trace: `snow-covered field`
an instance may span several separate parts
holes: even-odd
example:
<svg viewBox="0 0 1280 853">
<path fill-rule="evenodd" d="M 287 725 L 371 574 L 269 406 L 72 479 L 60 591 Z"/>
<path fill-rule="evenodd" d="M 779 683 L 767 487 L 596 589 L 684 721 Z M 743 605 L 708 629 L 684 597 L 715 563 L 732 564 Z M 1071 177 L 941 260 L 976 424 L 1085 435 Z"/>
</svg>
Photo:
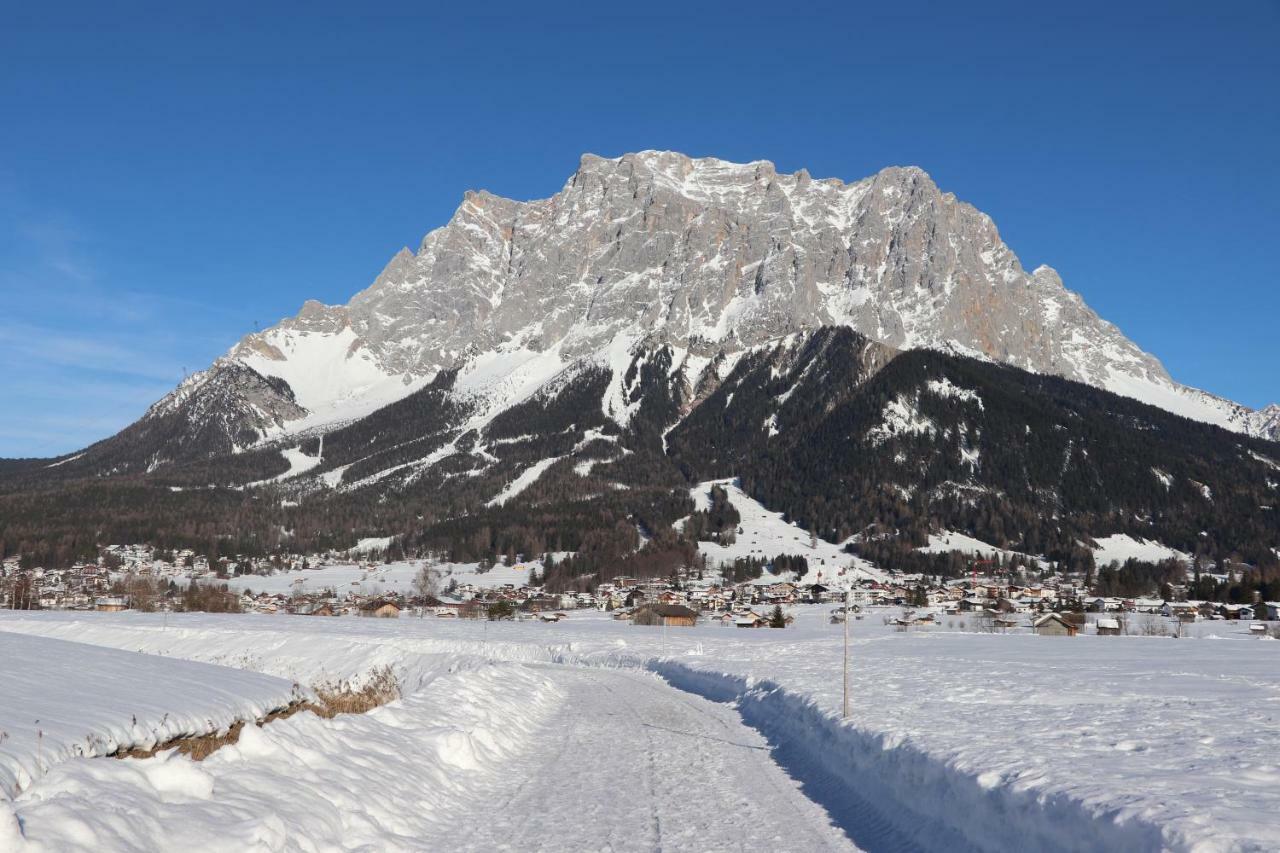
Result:
<svg viewBox="0 0 1280 853">
<path fill-rule="evenodd" d="M 297 570 L 268 575 L 242 575 L 226 581 L 232 589 L 271 593 L 317 593 L 331 588 L 339 597 L 351 592 L 373 597 L 385 593 L 416 595 L 414 581 L 424 562 L 415 560 L 372 565 L 355 563 L 326 564 L 313 569 Z M 476 563 L 430 563 L 442 590 L 451 580 L 487 588 L 510 584 L 518 587 L 527 584 L 531 570 L 541 570 L 541 560 L 535 560 L 510 566 L 496 565 L 487 571 L 480 572 Z"/>
<path fill-rule="evenodd" d="M 774 849 L 822 849 L 857 844 L 867 849 L 982 850 L 1270 850 L 1280 830 L 1280 771 L 1273 746 L 1280 741 L 1280 643 L 1248 636 L 1247 624 L 1204 623 L 1195 638 L 1002 635 L 961 631 L 958 617 L 935 628 L 897 632 L 876 612 L 852 624 L 852 712 L 841 722 L 841 628 L 827 622 L 826 608 L 806 607 L 786 631 L 733 629 L 710 624 L 684 630 L 643 628 L 580 610 L 560 624 L 260 616 L 171 616 L 169 626 L 143 614 L 0 614 L 0 629 L 253 668 L 289 679 L 346 678 L 390 662 L 406 682 L 405 699 L 363 716 L 324 721 L 306 714 L 253 731 L 251 739 L 183 772 L 208 780 L 176 794 L 147 781 L 148 767 L 186 759 L 66 760 L 11 803 L 31 849 L 128 849 L 122 814 L 129 814 L 139 834 L 131 849 L 322 849 L 326 839 L 342 838 L 339 849 L 491 849 L 505 838 L 517 849 L 740 849 L 755 839 Z M 486 829 L 437 835 L 462 816 Z"/>
<path fill-rule="evenodd" d="M 417 571 L 417 564 L 407 563 L 380 565 L 373 569 L 366 569 L 362 563 L 326 564 L 318 568 L 282 572 L 272 575 L 242 575 L 226 581 L 231 589 L 273 593 L 315 593 L 331 588 L 339 597 L 353 591 L 364 595 L 377 595 L 383 592 L 413 593 L 412 583 Z"/>
</svg>

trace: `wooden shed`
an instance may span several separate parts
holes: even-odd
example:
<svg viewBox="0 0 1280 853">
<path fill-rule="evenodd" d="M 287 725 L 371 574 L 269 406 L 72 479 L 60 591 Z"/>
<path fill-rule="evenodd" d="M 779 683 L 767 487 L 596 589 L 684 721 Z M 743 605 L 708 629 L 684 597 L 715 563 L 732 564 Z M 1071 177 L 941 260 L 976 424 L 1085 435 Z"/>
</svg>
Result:
<svg viewBox="0 0 1280 853">
<path fill-rule="evenodd" d="M 400 614 L 400 608 L 395 602 L 389 601 L 374 601 L 362 607 L 360 612 L 361 616 L 379 618 L 398 618 Z"/>
<path fill-rule="evenodd" d="M 1074 637 L 1078 632 L 1078 626 L 1070 622 L 1058 613 L 1047 613 L 1035 619 L 1032 625 L 1034 631 L 1037 635 L 1048 636 L 1067 636 Z"/>
<path fill-rule="evenodd" d="M 665 604 L 646 604 L 636 609 L 632 615 L 632 624 L 654 626 L 663 625 L 675 627 L 691 627 L 695 625 L 697 618 L 697 612 L 683 605 Z"/>
</svg>

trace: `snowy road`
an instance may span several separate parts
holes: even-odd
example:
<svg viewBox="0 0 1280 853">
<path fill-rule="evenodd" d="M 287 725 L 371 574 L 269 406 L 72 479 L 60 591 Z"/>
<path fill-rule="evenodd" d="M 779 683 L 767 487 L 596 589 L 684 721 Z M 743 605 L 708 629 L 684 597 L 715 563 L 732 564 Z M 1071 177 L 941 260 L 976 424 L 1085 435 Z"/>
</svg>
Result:
<svg viewBox="0 0 1280 853">
<path fill-rule="evenodd" d="M 543 739 L 508 766 L 504 781 L 486 795 L 483 807 L 459 818 L 460 835 L 449 844 L 467 850 L 709 851 L 758 849 L 803 851 L 856 850 L 853 844 L 774 762 L 763 737 L 743 724 L 732 708 L 686 694 L 645 673 L 545 665 L 536 668 L 565 694 L 564 702 L 543 727 Z"/>
<path fill-rule="evenodd" d="M 530 662 L 488 662 L 446 656 L 424 688 L 371 713 L 324 720 L 309 714 L 242 730 L 239 741 L 198 764 L 171 754 L 140 760 L 67 758 L 12 802 L 0 801 L 0 850 L 45 853 L 198 849 L 223 853 L 316 853 L 329 850 L 618 851 L 850 851 L 858 849 L 776 761 L 762 734 L 744 724 L 734 708 L 681 691 L 648 672 Z"/>
</svg>

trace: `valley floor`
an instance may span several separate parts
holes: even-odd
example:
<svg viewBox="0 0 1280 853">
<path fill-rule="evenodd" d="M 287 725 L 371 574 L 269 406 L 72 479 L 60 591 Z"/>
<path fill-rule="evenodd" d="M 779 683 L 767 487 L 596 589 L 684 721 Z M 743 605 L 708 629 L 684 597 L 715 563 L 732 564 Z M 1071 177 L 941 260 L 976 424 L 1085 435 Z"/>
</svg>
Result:
<svg viewBox="0 0 1280 853">
<path fill-rule="evenodd" d="M 197 764 L 175 756 L 120 761 L 66 756 L 0 807 L 0 850 L 329 849 L 695 850 L 778 849 L 1267 851 L 1280 831 L 1280 771 L 1271 745 L 1280 740 L 1280 643 L 1248 637 L 1247 627 L 1215 622 L 1198 638 L 998 635 L 937 628 L 900 634 L 874 615 L 853 624 L 852 718 L 839 719 L 841 641 L 824 608 L 799 608 L 796 626 L 781 632 L 703 625 L 687 630 L 644 628 L 583 611 L 558 624 L 269 616 L 147 616 L 139 614 L 0 614 L 0 652 L 21 633 L 237 667 L 306 684 L 356 682 L 381 665 L 394 667 L 405 697 L 368 714 L 324 720 L 305 713 L 267 726 Z"/>
</svg>

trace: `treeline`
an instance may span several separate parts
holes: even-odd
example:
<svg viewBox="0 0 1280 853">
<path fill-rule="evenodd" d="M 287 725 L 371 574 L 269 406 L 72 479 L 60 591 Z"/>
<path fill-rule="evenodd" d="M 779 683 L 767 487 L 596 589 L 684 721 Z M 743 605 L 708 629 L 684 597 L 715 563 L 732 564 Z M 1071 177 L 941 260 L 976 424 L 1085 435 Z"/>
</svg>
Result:
<svg viewBox="0 0 1280 853">
<path fill-rule="evenodd" d="M 125 598 L 132 609 L 144 612 L 154 612 L 163 606 L 174 611 L 185 612 L 241 613 L 240 596 L 225 584 L 192 581 L 183 587 L 173 581 L 157 582 L 151 578 L 134 574 L 129 574 L 114 581 L 109 588 L 109 594 Z"/>
<path fill-rule="evenodd" d="M 670 577 L 676 574 L 677 570 L 695 566 L 700 562 L 695 544 L 670 530 L 664 530 L 636 550 L 627 551 L 626 544 L 628 540 L 623 530 L 616 529 L 617 537 L 611 541 L 592 538 L 584 549 L 560 561 L 550 560 L 543 579 L 549 592 L 579 591 L 592 592 L 599 583 L 611 582 L 620 577 L 650 579 Z"/>
<path fill-rule="evenodd" d="M 1182 561 L 1173 559 L 1152 563 L 1130 558 L 1122 564 L 1108 564 L 1098 568 L 1096 582 L 1086 581 L 1096 595 L 1106 597 L 1134 597 L 1152 595 L 1168 600 L 1172 598 L 1172 586 L 1185 586 L 1187 599 L 1221 603 L 1250 604 L 1259 601 L 1280 601 L 1280 569 L 1273 567 L 1259 568 L 1233 564 L 1225 560 L 1213 567 L 1213 572 L 1201 571 L 1199 560 L 1189 569 Z"/>
<path fill-rule="evenodd" d="M 871 530 L 912 531 L 960 530 L 1003 549 L 1043 555 L 1056 562 L 1079 565 L 1081 541 L 1116 533 L 1151 539 L 1210 560 L 1231 559 L 1266 568 L 1280 562 L 1272 547 L 1280 538 L 1280 512 L 1258 510 L 1280 500 L 1267 464 L 1254 455 L 1280 460 L 1280 445 L 1227 432 L 1078 383 L 928 351 L 906 351 L 870 375 L 861 349 L 837 338 L 810 369 L 792 355 L 789 369 L 823 377 L 823 384 L 781 385 L 778 364 L 763 355 L 743 360 L 724 384 L 668 436 L 668 443 L 691 481 L 739 476 L 744 491 L 798 525 L 834 542 Z M 885 413 L 906 409 L 914 426 L 909 430 Z M 922 561 L 899 553 L 894 565 L 905 567 Z M 771 417 L 780 426 L 777 435 L 768 434 Z M 963 393 L 938 393 L 949 386 Z M 777 399 L 790 390 L 784 406 Z"/>
<path fill-rule="evenodd" d="M 733 563 L 725 571 L 726 580 L 735 583 L 744 583 L 762 577 L 766 570 L 775 575 L 781 575 L 788 572 L 794 572 L 798 578 L 808 573 L 808 562 L 804 556 L 780 554 L 770 558 L 748 556 L 734 559 Z"/>
<path fill-rule="evenodd" d="M 148 473 L 88 477 L 75 463 L 50 470 L 30 461 L 0 462 L 0 557 L 21 554 L 30 564 L 57 567 L 93 558 L 104 543 L 148 543 L 166 549 L 189 548 L 210 559 L 346 549 L 361 537 L 394 535 L 393 556 L 441 553 L 456 561 L 497 560 L 555 552 L 578 552 L 548 579 L 554 586 L 574 587 L 623 574 L 655 576 L 692 557 L 697 540 L 729 542 L 741 521 L 724 488 L 713 489 L 711 509 L 697 513 L 687 491 L 695 483 L 737 476 L 747 494 L 813 534 L 837 543 L 861 533 L 855 552 L 888 569 L 954 577 L 971 569 L 965 557 L 919 554 L 930 532 L 955 529 L 1009 551 L 1040 555 L 1068 570 L 1091 572 L 1088 538 L 1117 533 L 1161 541 L 1205 562 L 1249 563 L 1263 576 L 1279 567 L 1280 512 L 1258 510 L 1280 504 L 1273 471 L 1255 456 L 1280 460 L 1280 445 L 1239 436 L 1076 383 L 933 352 L 913 351 L 894 356 L 848 329 L 826 329 L 788 345 L 745 355 L 716 390 L 686 388 L 667 346 L 646 350 L 624 371 L 620 392 L 603 369 L 586 368 L 500 415 L 482 430 L 459 434 L 472 408 L 452 394 L 454 376 L 446 372 L 417 393 L 326 436 L 322 473 L 344 469 L 339 490 L 289 482 L 246 489 L 209 486 L 242 478 L 262 479 L 284 469 L 284 458 L 273 448 L 195 458 Z M 535 483 L 501 506 L 487 505 L 530 465 L 559 458 Z M 155 449 L 163 434 L 131 434 L 128 458 Z M 222 446 L 215 430 L 185 445 L 202 451 Z M 885 417 L 889 406 L 910 409 L 913 429 Z M 605 403 L 626 406 L 625 427 L 604 415 Z M 667 430 L 692 405 L 695 393 L 708 395 L 676 428 Z M 414 464 L 441 450 L 449 452 L 433 466 Z M 319 439 L 306 438 L 303 453 L 319 454 Z M 928 390 L 930 385 L 965 389 L 951 396 Z M 92 454 L 95 466 L 110 463 L 104 451 Z M 671 524 L 687 516 L 682 537 Z"/>
<path fill-rule="evenodd" d="M 1094 595 L 1105 597 L 1135 597 L 1155 594 L 1166 600 L 1172 598 L 1170 587 L 1175 584 L 1182 584 L 1185 579 L 1185 566 L 1179 561 L 1174 559 L 1153 563 L 1139 561 L 1131 558 L 1120 564 L 1107 564 L 1097 569 L 1096 581 L 1087 576 L 1085 582 Z"/>
<path fill-rule="evenodd" d="M 741 520 L 740 514 L 730 501 L 727 491 L 721 486 L 715 485 L 710 489 L 711 507 L 707 510 L 699 510 L 690 515 L 684 526 L 684 532 L 691 538 L 697 541 L 714 541 L 724 545 L 733 544 L 736 540 L 736 531 Z"/>
<path fill-rule="evenodd" d="M 1009 574 L 1037 577 L 1048 573 L 1034 557 L 1018 553 L 1007 554 L 997 553 L 986 555 L 954 550 L 937 553 L 919 551 L 928 541 L 927 536 L 914 536 L 906 534 L 874 538 L 850 543 L 846 550 L 886 570 L 908 574 L 916 573 L 947 579 L 959 578 L 977 571 L 982 573 Z M 1093 572 L 1094 560 L 1092 551 L 1079 545 L 1063 553 L 1052 554 L 1059 559 L 1049 561 L 1057 570 L 1087 574 Z"/>
</svg>

